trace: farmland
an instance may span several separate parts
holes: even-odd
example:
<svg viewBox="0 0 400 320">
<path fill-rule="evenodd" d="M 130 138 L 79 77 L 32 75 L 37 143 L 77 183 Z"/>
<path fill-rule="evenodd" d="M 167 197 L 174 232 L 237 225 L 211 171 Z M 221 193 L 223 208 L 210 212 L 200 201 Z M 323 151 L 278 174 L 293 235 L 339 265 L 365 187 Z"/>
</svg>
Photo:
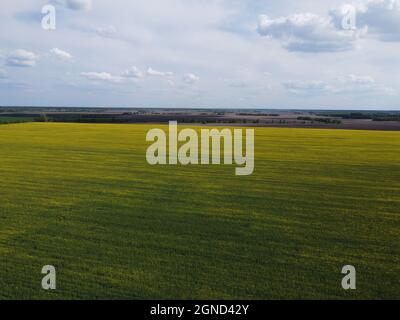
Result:
<svg viewBox="0 0 400 320">
<path fill-rule="evenodd" d="M 0 124 L 8 124 L 17 123 L 30 122 L 34 121 L 34 118 L 32 117 L 7 117 L 1 116 L 0 119 Z"/>
<path fill-rule="evenodd" d="M 400 132 L 272 128 L 255 128 L 255 172 L 252 176 L 240 177 L 233 175 L 233 166 L 149 166 L 146 161 L 146 132 L 155 125 L 37 123 L 0 125 L 0 299 L 83 299 L 87 298 L 156 299 L 322 299 L 367 299 L 400 298 Z M 341 267 L 349 264 L 357 267 L 357 291 L 344 291 L 341 287 Z M 48 264 L 57 267 L 57 291 L 41 290 L 41 267 Z"/>
</svg>

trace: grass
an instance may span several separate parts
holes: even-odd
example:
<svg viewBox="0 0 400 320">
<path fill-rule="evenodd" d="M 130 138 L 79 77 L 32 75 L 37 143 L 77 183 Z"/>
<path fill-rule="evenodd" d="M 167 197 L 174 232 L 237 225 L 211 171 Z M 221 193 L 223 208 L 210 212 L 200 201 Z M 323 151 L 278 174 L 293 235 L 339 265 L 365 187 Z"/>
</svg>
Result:
<svg viewBox="0 0 400 320">
<path fill-rule="evenodd" d="M 0 126 L 0 299 L 49 299 L 119 298 L 126 299 L 298 299 L 367 299 L 400 298 L 400 164 L 400 132 L 256 128 L 256 158 L 255 173 L 247 178 L 234 176 L 234 166 L 149 166 L 145 159 L 147 125 L 113 125 L 30 123 Z M 41 289 L 41 268 L 48 263 L 57 267 L 57 290 L 48 292 Z M 341 288 L 341 268 L 349 263 L 357 268 L 357 290 L 349 292 Z"/>
</svg>

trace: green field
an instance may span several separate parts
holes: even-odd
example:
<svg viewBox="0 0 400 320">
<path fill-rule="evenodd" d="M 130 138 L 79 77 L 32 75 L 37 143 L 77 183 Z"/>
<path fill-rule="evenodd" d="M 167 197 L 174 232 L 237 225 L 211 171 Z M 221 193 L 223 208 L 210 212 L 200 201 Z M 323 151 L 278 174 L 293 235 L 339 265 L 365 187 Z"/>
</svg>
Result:
<svg viewBox="0 0 400 320">
<path fill-rule="evenodd" d="M 255 131 L 256 162 L 254 175 L 245 177 L 234 176 L 235 166 L 149 166 L 145 158 L 146 147 L 145 136 L 151 125 L 113 125 L 30 123 L 29 124 L 0 125 L 0 298 L 47 299 L 115 298 L 132 299 L 221 299 L 342 298 L 351 299 L 400 298 L 400 132 L 260 128 Z M 41 267 L 48 264 L 57 266 L 57 290 L 48 292 L 41 289 Z M 349 263 L 357 268 L 357 291 L 344 291 L 341 287 L 341 268 Z"/>
</svg>

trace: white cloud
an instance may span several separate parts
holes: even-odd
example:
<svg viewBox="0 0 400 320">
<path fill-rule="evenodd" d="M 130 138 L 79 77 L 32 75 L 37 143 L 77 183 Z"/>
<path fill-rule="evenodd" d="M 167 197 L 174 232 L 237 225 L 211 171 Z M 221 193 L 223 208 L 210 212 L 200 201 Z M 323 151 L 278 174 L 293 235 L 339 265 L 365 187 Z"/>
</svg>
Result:
<svg viewBox="0 0 400 320">
<path fill-rule="evenodd" d="M 346 4 L 336 9 L 329 11 L 329 14 L 325 16 L 311 13 L 299 13 L 277 18 L 271 18 L 266 15 L 261 15 L 259 19 L 258 28 L 258 32 L 261 36 L 265 36 L 280 41 L 284 47 L 290 51 L 315 52 L 329 52 L 348 51 L 356 48 L 359 39 L 367 36 L 374 37 L 382 41 L 392 42 L 396 42 L 400 41 L 400 0 L 361 0 L 356 5 Z M 355 30 L 345 30 L 342 25 L 343 20 L 349 13 L 350 7 L 355 9 Z"/>
<path fill-rule="evenodd" d="M 283 46 L 290 51 L 317 52 L 332 52 L 345 51 L 354 49 L 358 39 L 365 34 L 366 30 L 352 31 L 340 29 L 336 27 L 332 17 L 315 15 L 311 13 L 300 13 L 274 19 L 264 15 L 259 16 L 258 33 L 262 36 L 266 36 L 270 38 L 277 39 L 282 42 Z"/>
<path fill-rule="evenodd" d="M 63 50 L 56 48 L 54 48 L 50 50 L 50 53 L 56 57 L 57 59 L 67 61 L 65 60 L 70 60 L 72 59 L 72 55 L 69 53 Z"/>
<path fill-rule="evenodd" d="M 250 87 L 250 83 L 246 81 L 240 80 L 234 80 L 229 82 L 229 86 L 233 88 L 239 88 L 243 89 L 244 88 L 248 88 Z"/>
<path fill-rule="evenodd" d="M 153 69 L 150 66 L 147 71 L 147 75 L 152 76 L 166 77 L 169 76 L 167 77 L 173 76 L 173 73 L 171 72 L 164 72 Z"/>
<path fill-rule="evenodd" d="M 122 81 L 121 77 L 112 75 L 112 74 L 105 72 L 82 72 L 81 75 L 82 76 L 89 80 L 96 81 L 101 81 L 117 83 Z"/>
<path fill-rule="evenodd" d="M 364 0 L 356 4 L 347 4 L 337 9 L 330 11 L 330 15 L 337 26 L 340 26 L 345 11 L 343 8 L 351 6 L 355 9 L 356 17 L 356 26 L 358 29 L 367 27 L 369 35 L 382 41 L 395 42 L 400 40 L 400 0 Z"/>
<path fill-rule="evenodd" d="M 394 89 L 377 82 L 372 76 L 360 76 L 352 74 L 348 74 L 329 81 L 311 80 L 313 81 L 288 81 L 282 83 L 283 87 L 291 94 L 304 95 L 320 95 L 325 94 L 356 95 L 374 94 L 378 93 L 383 94 L 388 94 L 392 95 L 396 93 Z"/>
<path fill-rule="evenodd" d="M 289 93 L 302 95 L 315 94 L 322 94 L 327 93 L 331 91 L 331 87 L 325 82 L 312 80 L 313 81 L 287 81 L 282 83 L 284 87 Z"/>
<path fill-rule="evenodd" d="M 201 78 L 196 75 L 191 73 L 187 73 L 189 74 L 184 75 L 183 80 L 186 84 L 192 85 L 196 83 L 200 80 L 200 79 Z"/>
<path fill-rule="evenodd" d="M 3 79 L 7 76 L 7 72 L 4 70 L 0 69 L 0 79 Z"/>
<path fill-rule="evenodd" d="M 90 10 L 92 7 L 92 0 L 65 0 L 65 5 L 68 9 L 75 10 Z"/>
<path fill-rule="evenodd" d="M 357 21 L 358 27 L 368 26 L 369 33 L 373 36 L 383 41 L 400 41 L 400 0 L 371 0 L 363 2 L 365 3 L 359 7 L 357 11 Z"/>
<path fill-rule="evenodd" d="M 6 60 L 6 64 L 9 66 L 22 67 L 32 67 L 36 65 L 36 60 L 37 62 L 38 56 L 34 53 L 26 50 L 20 49 L 18 49 L 9 54 Z"/>
<path fill-rule="evenodd" d="M 374 93 L 395 94 L 396 91 L 392 88 L 377 82 L 372 76 L 360 76 L 352 74 L 350 74 L 337 78 L 337 82 L 332 92 L 341 94 L 348 93 L 354 94 L 357 93 L 362 93 L 366 94 L 370 93 Z"/>
<path fill-rule="evenodd" d="M 123 76 L 127 78 L 133 78 L 138 79 L 143 78 L 144 74 L 136 66 L 132 66 L 123 73 Z"/>
<path fill-rule="evenodd" d="M 338 77 L 338 80 L 344 83 L 348 83 L 355 84 L 361 86 L 371 86 L 375 84 L 376 82 L 374 78 L 370 76 L 358 76 L 353 74 L 349 74 L 341 77 Z"/>
<path fill-rule="evenodd" d="M 110 25 L 110 26 L 99 28 L 96 31 L 97 34 L 102 37 L 110 37 L 114 36 L 117 32 L 117 28 L 113 25 Z"/>
</svg>

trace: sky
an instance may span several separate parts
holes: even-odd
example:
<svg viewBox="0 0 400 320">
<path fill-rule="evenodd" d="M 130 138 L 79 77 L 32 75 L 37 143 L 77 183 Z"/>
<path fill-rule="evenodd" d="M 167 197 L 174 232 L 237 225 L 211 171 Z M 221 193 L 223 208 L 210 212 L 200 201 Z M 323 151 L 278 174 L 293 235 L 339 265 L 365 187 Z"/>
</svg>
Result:
<svg viewBox="0 0 400 320">
<path fill-rule="evenodd" d="M 0 106 L 55 106 L 177 108 L 351 109 L 400 110 L 400 0 L 279 0 L 15 0 L 0 0 Z"/>
</svg>

